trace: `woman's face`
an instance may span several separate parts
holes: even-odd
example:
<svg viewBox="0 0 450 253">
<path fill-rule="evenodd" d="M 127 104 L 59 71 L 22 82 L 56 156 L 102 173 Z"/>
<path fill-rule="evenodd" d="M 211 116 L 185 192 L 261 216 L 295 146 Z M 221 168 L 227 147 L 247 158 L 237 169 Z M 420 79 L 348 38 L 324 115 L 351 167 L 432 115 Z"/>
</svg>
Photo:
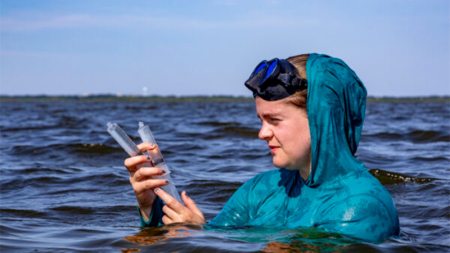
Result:
<svg viewBox="0 0 450 253">
<path fill-rule="evenodd" d="M 257 115 L 261 122 L 261 128 L 258 135 L 259 138 L 266 141 L 271 151 L 273 159 L 273 163 L 276 167 L 294 170 L 309 170 L 311 145 L 309 125 L 306 110 L 300 108 L 288 102 L 284 99 L 275 101 L 266 101 L 258 97 L 255 98 Z"/>
</svg>

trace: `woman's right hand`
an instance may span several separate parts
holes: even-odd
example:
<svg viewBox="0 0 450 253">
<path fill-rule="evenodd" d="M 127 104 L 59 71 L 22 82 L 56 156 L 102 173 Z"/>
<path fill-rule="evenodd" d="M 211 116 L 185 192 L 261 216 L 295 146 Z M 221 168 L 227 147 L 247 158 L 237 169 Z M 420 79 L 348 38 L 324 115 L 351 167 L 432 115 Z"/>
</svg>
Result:
<svg viewBox="0 0 450 253">
<path fill-rule="evenodd" d="M 125 168 L 127 168 L 130 174 L 130 182 L 135 193 L 139 206 L 141 213 L 147 221 L 148 220 L 152 207 L 154 201 L 156 197 L 155 193 L 152 190 L 165 185 L 169 183 L 163 179 L 157 179 L 156 177 L 164 174 L 164 171 L 162 169 L 152 166 L 151 161 L 149 157 L 145 155 L 141 155 L 128 158 L 124 161 Z M 137 146 L 141 152 L 158 148 L 156 145 L 152 145 L 147 143 L 143 143 Z"/>
</svg>

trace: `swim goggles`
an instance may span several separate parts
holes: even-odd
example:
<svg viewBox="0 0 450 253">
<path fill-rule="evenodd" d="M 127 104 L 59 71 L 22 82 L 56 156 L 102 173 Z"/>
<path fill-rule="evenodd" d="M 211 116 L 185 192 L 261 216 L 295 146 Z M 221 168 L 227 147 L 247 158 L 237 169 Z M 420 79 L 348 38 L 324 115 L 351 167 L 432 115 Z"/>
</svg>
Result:
<svg viewBox="0 0 450 253">
<path fill-rule="evenodd" d="M 258 96 L 264 99 L 264 100 L 273 101 L 285 98 L 293 94 L 298 91 L 303 90 L 307 88 L 307 80 L 297 77 L 297 72 L 294 66 L 286 60 L 275 58 L 269 61 L 264 60 L 260 63 L 259 63 L 245 83 L 245 86 L 252 91 L 254 97 Z"/>
</svg>

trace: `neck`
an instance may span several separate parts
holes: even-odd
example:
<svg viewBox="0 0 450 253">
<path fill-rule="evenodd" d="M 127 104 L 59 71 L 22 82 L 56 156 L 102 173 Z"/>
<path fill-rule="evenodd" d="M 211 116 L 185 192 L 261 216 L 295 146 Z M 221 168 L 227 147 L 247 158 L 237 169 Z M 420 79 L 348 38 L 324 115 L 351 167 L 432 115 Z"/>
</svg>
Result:
<svg viewBox="0 0 450 253">
<path fill-rule="evenodd" d="M 304 166 L 300 167 L 299 172 L 302 178 L 306 181 L 310 174 L 311 170 L 311 161 L 309 160 L 306 165 L 307 166 Z"/>
</svg>

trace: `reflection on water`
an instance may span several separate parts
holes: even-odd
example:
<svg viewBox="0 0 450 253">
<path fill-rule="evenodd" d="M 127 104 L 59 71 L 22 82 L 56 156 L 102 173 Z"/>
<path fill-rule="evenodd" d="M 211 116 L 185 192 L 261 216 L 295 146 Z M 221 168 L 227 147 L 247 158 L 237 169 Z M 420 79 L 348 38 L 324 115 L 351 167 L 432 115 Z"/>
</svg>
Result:
<svg viewBox="0 0 450 253">
<path fill-rule="evenodd" d="M 164 245 L 165 250 L 172 251 L 177 251 L 187 246 L 185 240 L 190 241 L 192 249 L 212 250 L 212 249 L 233 250 L 237 252 L 252 252 L 256 251 L 267 252 L 334 252 L 339 249 L 343 249 L 358 242 L 347 239 L 335 234 L 325 233 L 312 229 L 282 230 L 278 231 L 270 228 L 257 228 L 223 229 L 213 228 L 206 226 L 205 229 L 189 225 L 178 225 L 180 224 L 154 228 L 146 228 L 135 234 L 123 238 L 127 241 L 132 242 L 136 247 L 125 250 L 138 251 L 147 246 L 152 246 L 156 249 Z M 211 243 L 218 240 L 222 242 L 219 243 Z M 183 242 L 182 245 L 176 246 L 179 242 Z M 234 248 L 229 248 L 231 244 Z"/>
<path fill-rule="evenodd" d="M 252 102 L 243 100 L 189 101 L 176 99 L 151 101 L 78 100 L 74 99 L 62 100 L 43 99 L 39 101 L 25 100 L 17 102 L 10 100 L 0 101 L 0 166 L 0 250 L 18 252 L 101 251 L 146 252 L 408 252 L 447 252 L 449 247 L 450 224 L 448 195 L 450 191 L 449 150 L 450 135 L 446 119 L 450 118 L 450 103 L 428 101 L 421 103 L 384 102 L 368 103 L 367 118 L 357 155 L 392 194 L 400 215 L 401 235 L 378 245 L 362 243 L 312 229 L 276 230 L 269 228 L 244 228 L 228 230 L 208 227 L 204 228 L 179 225 L 140 229 L 134 194 L 128 182 L 128 174 L 122 164 L 126 155 L 105 130 L 105 122 L 117 121 L 137 140 L 137 121 L 144 121 L 149 124 L 173 173 L 172 177 L 179 190 L 186 190 L 204 212 L 207 219 L 213 218 L 233 192 L 244 182 L 255 175 L 272 168 L 269 151 L 263 142 L 256 139 L 259 126 Z"/>
<path fill-rule="evenodd" d="M 136 244 L 140 246 L 146 246 L 150 245 L 170 239 L 177 238 L 182 238 L 189 237 L 191 234 L 187 225 L 169 225 L 171 226 L 166 226 L 159 228 L 147 228 L 143 229 L 134 235 L 127 236 L 124 238 L 125 240 Z"/>
</svg>

